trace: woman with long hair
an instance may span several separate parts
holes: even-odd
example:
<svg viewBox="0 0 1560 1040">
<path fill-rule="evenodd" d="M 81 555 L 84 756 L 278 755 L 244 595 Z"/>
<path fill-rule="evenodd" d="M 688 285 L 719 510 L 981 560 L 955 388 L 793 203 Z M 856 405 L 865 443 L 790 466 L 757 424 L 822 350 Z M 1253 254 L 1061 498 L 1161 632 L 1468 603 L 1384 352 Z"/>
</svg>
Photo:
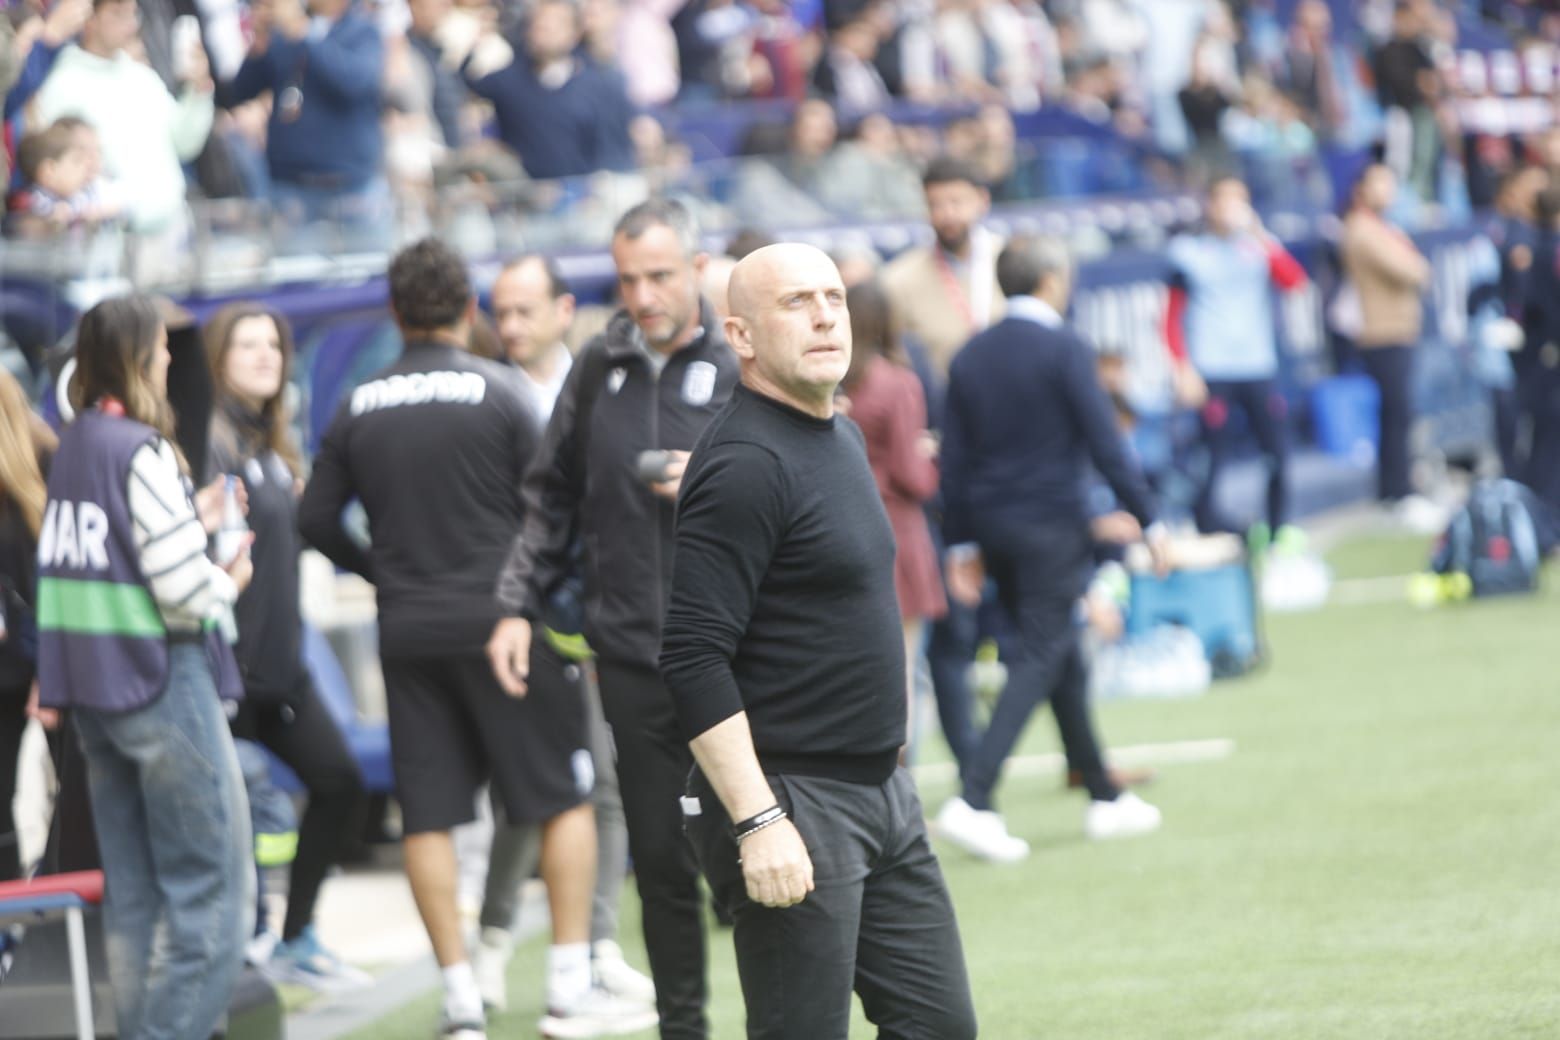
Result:
<svg viewBox="0 0 1560 1040">
<path fill-rule="evenodd" d="M 70 709 L 86 762 L 95 829 L 106 882 L 105 921 L 119 1037 L 210 1036 L 227 1008 L 252 918 L 249 816 L 240 771 L 220 698 L 240 695 L 230 652 L 214 625 L 247 584 L 252 570 L 246 547 L 223 569 L 207 559 L 207 531 L 199 519 L 185 462 L 172 440 L 173 420 L 165 389 L 170 358 L 165 327 L 155 304 L 143 296 L 106 299 L 80 319 L 70 396 L 76 417 L 63 433 L 51 467 L 38 551 L 38 680 L 42 707 Z"/>
<path fill-rule="evenodd" d="M 869 280 L 847 291 L 853 346 L 852 361 L 842 386 L 850 402 L 850 416 L 863 430 L 867 453 L 896 541 L 895 577 L 905 638 L 909 698 L 913 696 L 915 664 L 919 659 L 925 622 L 942 617 L 948 611 L 937 558 L 923 507 L 937 492 L 936 442 L 927 431 L 926 399 L 920 381 L 909 367 L 895 325 L 889 300 L 878 283 Z M 914 710 L 907 744 L 914 746 Z"/>
<path fill-rule="evenodd" d="M 15 880 L 23 875 L 12 808 L 21 740 L 29 714 L 36 714 L 36 644 L 35 605 L 37 540 L 46 502 L 45 469 L 58 440 L 34 413 L 20 384 L 7 372 L 0 368 L 0 881 Z"/>
<path fill-rule="evenodd" d="M 312 684 L 302 658 L 302 621 L 299 602 L 299 537 L 297 533 L 297 489 L 302 463 L 290 432 L 285 398 L 293 357 L 292 336 L 285 318 L 257 304 L 237 303 L 220 310 L 205 327 L 205 344 L 215 390 L 209 442 L 208 475 L 231 475 L 242 482 L 247 492 L 249 525 L 254 535 L 254 579 L 236 604 L 237 652 L 246 695 L 233 722 L 234 735 L 266 746 L 293 770 L 309 792 L 290 872 L 287 906 L 279 941 L 269 932 L 263 909 L 249 956 L 275 977 L 326 991 L 370 984 L 369 977 L 345 964 L 320 944 L 313 925 L 317 897 L 327 873 L 356 832 L 365 798 L 360 771 L 331 715 Z"/>
</svg>

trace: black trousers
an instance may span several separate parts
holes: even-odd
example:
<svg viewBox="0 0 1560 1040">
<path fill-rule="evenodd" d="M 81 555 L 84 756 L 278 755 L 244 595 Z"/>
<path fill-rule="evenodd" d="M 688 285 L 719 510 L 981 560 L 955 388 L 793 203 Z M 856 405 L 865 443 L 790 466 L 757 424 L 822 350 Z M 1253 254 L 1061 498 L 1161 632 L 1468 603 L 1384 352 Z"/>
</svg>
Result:
<svg viewBox="0 0 1560 1040">
<path fill-rule="evenodd" d="M 1493 387 L 1490 391 L 1494 440 L 1502 466 L 1502 474 L 1509 479 L 1518 480 L 1523 474 L 1523 455 L 1519 453 L 1522 415 L 1518 392 L 1515 388 Z"/>
<path fill-rule="evenodd" d="M 636 881 L 643 908 L 644 937 L 656 992 L 662 1040 L 704 1040 L 708 1037 L 706 955 L 698 864 L 682 830 L 680 798 L 694 763 L 675 716 L 670 695 L 654 669 L 601 659 L 597 666 L 604 713 L 616 746 L 619 783 Z"/>
<path fill-rule="evenodd" d="M 963 777 L 963 797 L 974 809 L 989 810 L 1005 763 L 1037 707 L 1049 700 L 1067 744 L 1069 766 L 1079 771 L 1092 800 L 1114 800 L 1121 792 L 1110 780 L 1092 723 L 1087 697 L 1088 671 L 1082 652 L 1075 612 L 1089 558 L 1087 524 L 1079 523 L 1051 525 L 1005 524 L 980 533 L 979 540 L 989 575 L 995 580 L 999 600 L 1018 628 L 1007 658 L 1007 683 Z"/>
<path fill-rule="evenodd" d="M 1239 409 L 1244 415 L 1251 434 L 1257 442 L 1268 472 L 1265 519 L 1274 532 L 1287 521 L 1288 495 L 1288 451 L 1285 427 L 1287 407 L 1274 379 L 1232 381 L 1208 381 L 1209 397 L 1200 414 L 1202 439 L 1207 455 L 1207 468 L 1195 507 L 1195 517 L 1199 530 L 1206 532 L 1233 531 L 1234 527 L 1218 512 L 1215 503 L 1216 481 L 1234 446 L 1229 426 L 1234 410 Z"/>
<path fill-rule="evenodd" d="M 1552 372 L 1540 372 L 1531 380 L 1535 385 L 1528 395 L 1532 418 L 1530 451 L 1519 479 L 1553 507 L 1560 509 L 1560 377 Z"/>
<path fill-rule="evenodd" d="M 283 941 L 292 941 L 312 922 L 319 892 L 327 873 L 359 831 L 366 801 L 362 777 L 341 733 L 306 674 L 289 700 L 243 700 L 233 724 L 234 735 L 260 742 L 293 770 L 308 792 L 307 807 L 300 822 L 297 852 L 290 869 L 287 909 L 282 931 Z"/>
<path fill-rule="evenodd" d="M 1359 353 L 1368 374 L 1377 383 L 1380 393 L 1378 468 L 1378 499 L 1387 502 L 1395 502 L 1411 494 L 1413 490 L 1411 480 L 1410 433 L 1413 420 L 1413 380 L 1415 349 L 1412 345 L 1363 348 Z"/>
<path fill-rule="evenodd" d="M 975 721 L 975 696 L 970 687 L 969 673 L 980 642 L 988 636 L 996 640 L 1002 661 L 1011 661 L 1016 634 L 1001 605 L 988 597 L 976 609 L 964 606 L 949 598 L 946 616 L 932 623 L 926 654 L 941 728 L 958 767 L 961 784 L 966 778 L 982 740 Z M 1087 774 L 1084 764 L 1100 758 L 1100 750 L 1092 728 L 1087 701 L 1087 671 L 1080 673 L 1078 682 L 1058 691 L 1053 698 L 1053 712 L 1069 770 Z M 934 524 L 934 537 L 942 556 L 941 533 Z M 1104 778 L 1103 765 L 1099 777 Z"/>
<path fill-rule="evenodd" d="M 908 772 L 900 768 L 882 785 L 864 785 L 797 775 L 769 776 L 770 784 L 800 832 L 813 860 L 816 888 L 801 904 L 785 909 L 766 908 L 748 899 L 729 818 L 701 774 L 690 780 L 689 793 L 700 800 L 702 812 L 685 820 L 715 896 L 734 918 L 734 941 L 746 1007 L 748 1040 L 848 1040 L 853 990 L 883 1040 L 973 1040 L 976 1022 L 960 937 L 949 893 L 928 842 L 923 811 Z"/>
</svg>

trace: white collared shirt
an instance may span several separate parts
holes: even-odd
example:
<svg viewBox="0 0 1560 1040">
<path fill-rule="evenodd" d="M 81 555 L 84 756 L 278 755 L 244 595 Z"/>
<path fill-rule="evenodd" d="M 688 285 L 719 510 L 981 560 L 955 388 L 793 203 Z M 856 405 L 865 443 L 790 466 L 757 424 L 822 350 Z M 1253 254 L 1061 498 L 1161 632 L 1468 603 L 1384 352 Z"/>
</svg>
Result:
<svg viewBox="0 0 1560 1040">
<path fill-rule="evenodd" d="M 1007 300 L 1007 317 L 1030 321 L 1047 328 L 1058 328 L 1064 324 L 1062 316 L 1047 302 L 1031 295 L 1011 296 Z"/>
<path fill-rule="evenodd" d="M 538 380 L 523 366 L 514 366 L 521 377 L 520 384 L 527 401 L 532 407 L 541 423 L 545 425 L 548 421 L 574 362 L 573 356 L 563 343 L 557 343 L 552 350 L 556 358 L 555 369 L 551 377 L 545 381 Z"/>
</svg>

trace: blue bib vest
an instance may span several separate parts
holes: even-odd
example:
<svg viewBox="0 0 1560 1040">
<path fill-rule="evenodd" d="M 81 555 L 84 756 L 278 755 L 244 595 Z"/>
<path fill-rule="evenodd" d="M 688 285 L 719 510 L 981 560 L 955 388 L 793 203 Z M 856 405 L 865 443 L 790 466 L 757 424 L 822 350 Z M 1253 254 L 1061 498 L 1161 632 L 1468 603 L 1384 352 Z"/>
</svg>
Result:
<svg viewBox="0 0 1560 1040">
<path fill-rule="evenodd" d="M 1197 372 L 1208 380 L 1246 381 L 1276 378 L 1279 370 L 1269 259 L 1264 244 L 1254 236 L 1244 235 L 1226 239 L 1209 233 L 1175 240 L 1168 249 L 1169 260 L 1188 291 L 1185 319 L 1185 339 L 1188 356 Z"/>
<path fill-rule="evenodd" d="M 48 481 L 48 501 L 39 539 L 38 604 L 38 679 L 42 706 L 129 712 L 155 700 L 166 686 L 169 633 L 140 565 L 128 499 L 131 460 L 138 450 L 161 436 L 148 425 L 89 409 L 64 430 Z M 199 635 L 211 660 L 216 685 L 224 699 L 236 699 L 243 694 L 232 652 L 212 625 Z"/>
</svg>

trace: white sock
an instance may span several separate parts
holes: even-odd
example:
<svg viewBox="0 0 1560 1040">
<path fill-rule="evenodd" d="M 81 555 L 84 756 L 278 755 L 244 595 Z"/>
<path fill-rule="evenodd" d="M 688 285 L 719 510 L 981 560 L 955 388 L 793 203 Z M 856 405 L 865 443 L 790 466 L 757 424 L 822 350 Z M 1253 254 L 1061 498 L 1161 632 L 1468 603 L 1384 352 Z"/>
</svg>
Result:
<svg viewBox="0 0 1560 1040">
<path fill-rule="evenodd" d="M 547 998 L 550 1006 L 557 1008 L 568 1007 L 578 1002 L 590 989 L 592 982 L 590 943 L 573 943 L 549 946 L 547 957 Z"/>
<path fill-rule="evenodd" d="M 479 1022 L 484 1020 L 482 999 L 472 967 L 469 962 L 462 962 L 442 969 L 445 992 L 444 1008 L 446 1016 L 452 1020 Z"/>
</svg>

